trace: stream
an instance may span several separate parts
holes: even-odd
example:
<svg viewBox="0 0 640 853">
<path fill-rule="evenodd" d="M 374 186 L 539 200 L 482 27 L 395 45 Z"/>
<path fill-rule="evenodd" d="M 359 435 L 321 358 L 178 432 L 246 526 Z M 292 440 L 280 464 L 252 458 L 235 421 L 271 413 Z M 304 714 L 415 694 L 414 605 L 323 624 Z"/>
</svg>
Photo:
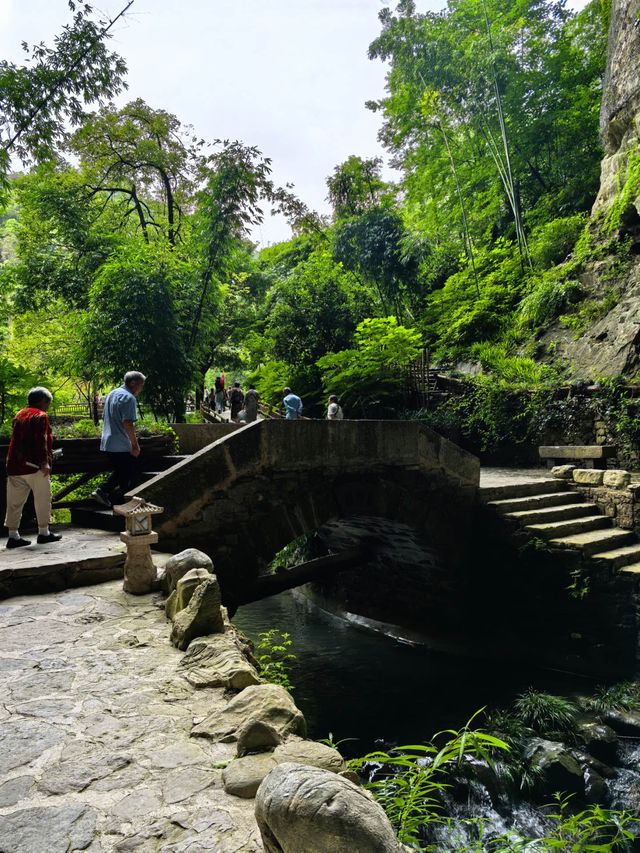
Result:
<svg viewBox="0 0 640 853">
<path fill-rule="evenodd" d="M 418 744 L 431 739 L 438 730 L 461 727 L 483 706 L 493 709 L 509 705 L 526 687 L 567 696 L 588 695 L 595 687 L 594 682 L 586 678 L 508 663 L 488 662 L 447 655 L 378 634 L 317 608 L 300 592 L 289 592 L 240 608 L 233 621 L 250 639 L 257 641 L 259 633 L 273 628 L 290 634 L 296 659 L 289 670 L 296 702 L 307 718 L 308 736 L 313 739 L 327 738 L 331 732 L 335 741 L 354 737 L 339 747 L 344 756 L 353 757 L 403 744 Z M 507 809 L 495 807 L 487 790 L 473 782 L 468 796 L 461 802 L 447 795 L 446 810 L 451 817 L 466 820 L 482 819 L 492 837 L 514 828 L 525 836 L 540 837 L 551 825 L 540 809 L 525 800 L 510 802 Z M 621 748 L 616 778 L 608 782 L 612 805 L 638 813 L 640 802 L 640 744 L 631 740 Z M 431 839 L 440 850 L 461 853 L 476 848 L 463 821 L 450 828 L 434 829 Z"/>
<path fill-rule="evenodd" d="M 504 663 L 480 661 L 431 651 L 424 647 L 402 642 L 354 625 L 317 607 L 299 593 L 289 592 L 239 608 L 233 622 L 255 642 L 260 632 L 273 628 L 289 632 L 297 659 L 290 670 L 295 700 L 307 719 L 310 738 L 320 739 L 332 732 L 335 739 L 354 738 L 342 751 L 350 756 L 361 755 L 378 747 L 423 742 L 442 729 L 462 727 L 473 714 L 485 705 L 492 708 L 510 703 L 521 692 L 533 684 L 538 689 L 567 695 L 588 691 L 594 686 L 589 679 Z"/>
</svg>

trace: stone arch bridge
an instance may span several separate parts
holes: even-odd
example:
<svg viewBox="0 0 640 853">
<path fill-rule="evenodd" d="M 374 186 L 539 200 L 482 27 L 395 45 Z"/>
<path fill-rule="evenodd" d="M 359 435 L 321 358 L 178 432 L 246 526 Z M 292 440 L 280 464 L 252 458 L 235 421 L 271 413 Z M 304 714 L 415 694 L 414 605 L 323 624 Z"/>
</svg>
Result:
<svg viewBox="0 0 640 853">
<path fill-rule="evenodd" d="M 478 459 L 416 421 L 345 421 L 341 422 L 262 420 L 232 432 L 131 492 L 165 508 L 157 527 L 163 550 L 198 546 L 211 555 L 221 584 L 224 602 L 233 610 L 275 554 L 292 541 L 331 522 L 356 517 L 380 518 L 428 533 L 429 546 L 452 571 L 465 562 L 470 540 L 469 532 L 478 490 L 480 468 Z"/>
</svg>

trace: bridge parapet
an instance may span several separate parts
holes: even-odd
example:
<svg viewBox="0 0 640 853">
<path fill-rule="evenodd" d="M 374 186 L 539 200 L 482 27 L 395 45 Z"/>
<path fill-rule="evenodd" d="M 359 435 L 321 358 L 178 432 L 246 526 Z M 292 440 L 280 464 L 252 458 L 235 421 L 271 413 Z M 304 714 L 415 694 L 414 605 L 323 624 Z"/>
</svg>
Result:
<svg viewBox="0 0 640 853">
<path fill-rule="evenodd" d="M 343 473 L 370 473 L 382 468 L 401 468 L 435 472 L 452 480 L 465 490 L 475 490 L 479 484 L 480 464 L 477 458 L 417 421 L 307 421 L 263 420 L 248 425 L 214 442 L 131 492 L 166 507 L 160 531 L 188 511 L 211 501 L 215 492 L 228 489 L 234 481 L 254 474 L 260 476 L 276 475 L 291 471 L 321 471 L 334 476 Z"/>
</svg>

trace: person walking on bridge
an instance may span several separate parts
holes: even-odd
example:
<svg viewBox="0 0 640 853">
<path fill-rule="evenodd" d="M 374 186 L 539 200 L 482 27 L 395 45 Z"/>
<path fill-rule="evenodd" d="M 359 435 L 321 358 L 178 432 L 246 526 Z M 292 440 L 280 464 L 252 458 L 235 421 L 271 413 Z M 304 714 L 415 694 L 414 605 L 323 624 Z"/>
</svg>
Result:
<svg viewBox="0 0 640 853">
<path fill-rule="evenodd" d="M 235 423 L 237 423 L 239 413 L 242 409 L 244 401 L 244 395 L 241 389 L 239 382 L 235 382 L 233 386 L 228 393 L 228 400 L 230 407 L 230 420 Z"/>
<path fill-rule="evenodd" d="M 290 388 L 286 387 L 283 392 L 283 400 L 285 411 L 285 419 L 290 420 L 297 420 L 301 418 L 303 408 L 303 404 L 301 398 L 292 392 Z"/>
<path fill-rule="evenodd" d="M 215 378 L 214 389 L 215 412 L 221 415 L 225 407 L 225 398 L 224 383 L 220 375 Z"/>
<path fill-rule="evenodd" d="M 62 539 L 61 535 L 50 531 L 49 526 L 51 511 L 51 483 L 50 478 L 53 455 L 53 438 L 47 412 L 52 399 L 51 391 L 43 387 L 35 387 L 28 392 L 27 406 L 18 412 L 13 421 L 11 438 L 6 459 L 7 479 L 7 508 L 5 521 L 9 534 L 6 548 L 11 549 L 30 545 L 31 541 L 21 538 L 19 530 L 23 509 L 29 493 L 33 493 L 38 526 L 37 544 L 53 543 Z"/>
<path fill-rule="evenodd" d="M 244 399 L 244 408 L 246 415 L 244 420 L 248 423 L 253 422 L 257 420 L 260 397 L 259 393 L 255 389 L 254 385 L 250 385 Z"/>
<path fill-rule="evenodd" d="M 125 374 L 123 385 L 111 391 L 106 398 L 103 416 L 103 426 L 100 450 L 105 453 L 112 473 L 102 485 L 93 492 L 92 497 L 103 506 L 111 507 L 113 503 L 112 494 L 118 487 L 123 498 L 133 486 L 138 469 L 137 459 L 141 452 L 135 429 L 135 423 L 137 419 L 137 398 L 143 389 L 146 378 L 140 371 L 130 371 Z"/>
<path fill-rule="evenodd" d="M 340 420 L 344 419 L 344 414 L 342 408 L 339 404 L 338 396 L 334 395 L 330 395 L 328 400 L 327 417 L 328 420 Z"/>
</svg>

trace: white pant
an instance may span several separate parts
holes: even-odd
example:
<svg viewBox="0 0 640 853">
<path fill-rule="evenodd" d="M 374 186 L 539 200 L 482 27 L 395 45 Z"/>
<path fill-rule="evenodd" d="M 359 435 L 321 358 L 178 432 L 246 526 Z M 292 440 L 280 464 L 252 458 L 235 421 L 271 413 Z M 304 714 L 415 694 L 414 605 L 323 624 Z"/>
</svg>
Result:
<svg viewBox="0 0 640 853">
<path fill-rule="evenodd" d="M 35 508 L 39 528 L 45 528 L 49 525 L 51 513 L 51 482 L 49 477 L 38 471 L 32 474 L 7 476 L 7 508 L 5 524 L 10 531 L 19 529 L 23 508 L 30 491 L 33 492 Z"/>
</svg>

